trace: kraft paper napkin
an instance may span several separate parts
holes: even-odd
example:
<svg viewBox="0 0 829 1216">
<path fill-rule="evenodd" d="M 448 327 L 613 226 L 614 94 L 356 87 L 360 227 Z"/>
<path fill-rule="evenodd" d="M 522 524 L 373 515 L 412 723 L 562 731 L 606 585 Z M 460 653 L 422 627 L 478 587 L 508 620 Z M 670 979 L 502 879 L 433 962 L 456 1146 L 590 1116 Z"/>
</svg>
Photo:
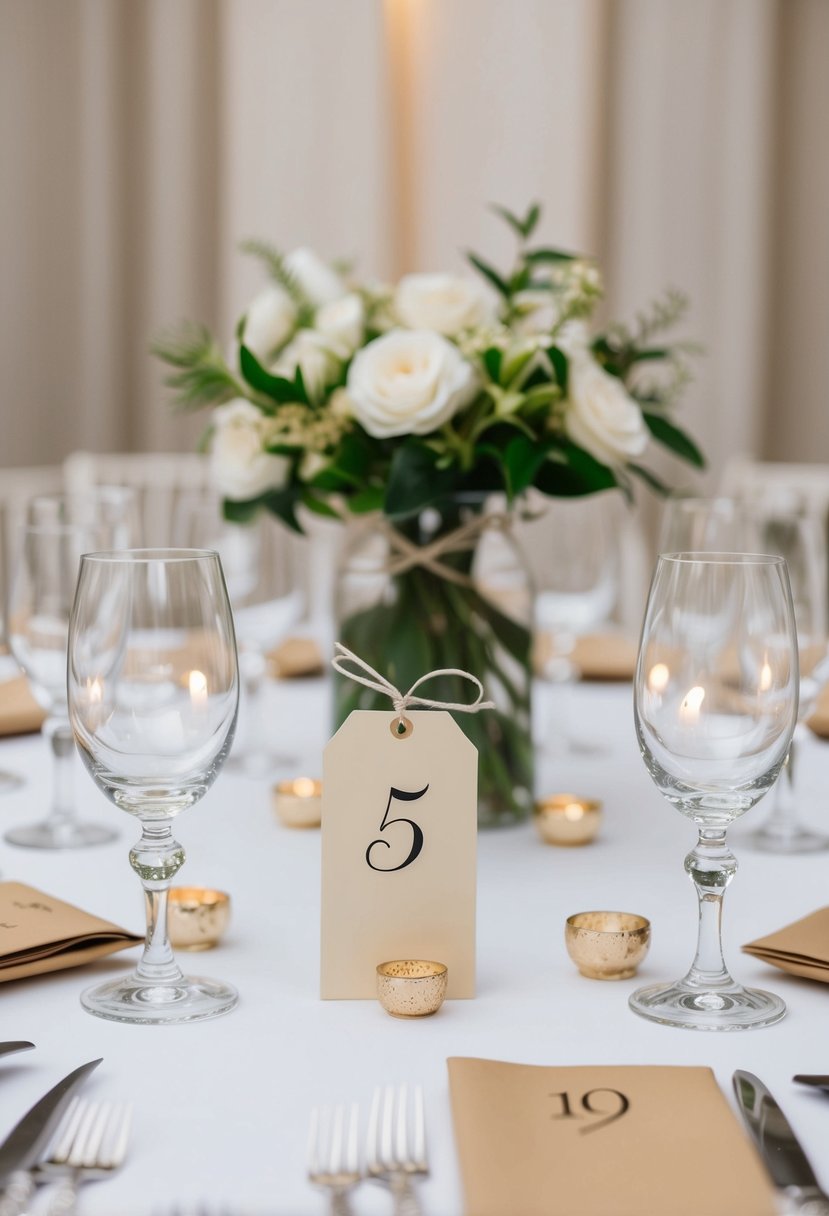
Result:
<svg viewBox="0 0 829 1216">
<path fill-rule="evenodd" d="M 8 736 L 39 731 L 46 715 L 34 698 L 25 676 L 20 675 L 0 683 L 0 736 Z"/>
<path fill-rule="evenodd" d="M 572 653 L 568 657 L 577 669 L 582 680 L 591 681 L 626 681 L 632 679 L 636 668 L 637 648 L 635 643 L 622 634 L 609 633 L 585 635 L 577 638 Z M 536 670 L 542 675 L 545 664 L 555 653 L 551 638 L 545 633 L 540 633 L 535 640 L 534 656 Z"/>
<path fill-rule="evenodd" d="M 76 966 L 141 943 L 144 939 L 28 886 L 13 882 L 1 882 L 0 887 L 0 982 L 12 980 Z"/>
<path fill-rule="evenodd" d="M 743 946 L 743 951 L 792 974 L 829 983 L 829 907 L 825 907 L 769 935 Z"/>
<path fill-rule="evenodd" d="M 276 679 L 295 679 L 321 675 L 324 668 L 323 658 L 319 645 L 313 638 L 301 637 L 288 638 L 268 653 L 270 674 Z"/>
<path fill-rule="evenodd" d="M 829 685 L 823 691 L 819 699 L 814 714 L 806 721 L 809 728 L 819 737 L 829 740 Z"/>
<path fill-rule="evenodd" d="M 465 1216 L 703 1216 L 775 1216 L 772 1186 L 709 1069 L 697 1067 L 539 1067 L 457 1057 L 448 1061 L 454 1127 L 465 1198 Z M 609 1119 L 609 1114 L 622 1109 L 628 1103 L 621 1117 Z M 704 1163 L 696 1176 L 693 1163 Z"/>
</svg>

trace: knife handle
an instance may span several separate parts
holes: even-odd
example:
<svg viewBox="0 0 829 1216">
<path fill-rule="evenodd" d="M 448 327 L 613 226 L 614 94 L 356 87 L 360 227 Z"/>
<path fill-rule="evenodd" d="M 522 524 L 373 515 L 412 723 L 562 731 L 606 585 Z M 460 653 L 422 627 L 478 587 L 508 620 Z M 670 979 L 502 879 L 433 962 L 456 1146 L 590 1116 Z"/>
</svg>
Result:
<svg viewBox="0 0 829 1216">
<path fill-rule="evenodd" d="M 22 1216 L 35 1190 L 35 1184 L 32 1174 L 27 1171 L 17 1171 L 11 1174 L 3 1192 L 3 1196 L 0 1200 L 0 1216 Z"/>
</svg>

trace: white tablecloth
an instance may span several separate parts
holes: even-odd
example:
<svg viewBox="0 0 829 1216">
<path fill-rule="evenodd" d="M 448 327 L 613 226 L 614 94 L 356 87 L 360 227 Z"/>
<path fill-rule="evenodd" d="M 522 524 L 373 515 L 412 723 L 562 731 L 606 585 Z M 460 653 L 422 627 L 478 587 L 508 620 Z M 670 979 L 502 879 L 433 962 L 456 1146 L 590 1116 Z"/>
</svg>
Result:
<svg viewBox="0 0 829 1216">
<path fill-rule="evenodd" d="M 110 1024 L 84 1013 L 77 999 L 82 988 L 130 965 L 131 952 L 92 967 L 2 985 L 2 1039 L 31 1038 L 38 1050 L 0 1063 L 0 1137 L 28 1106 L 71 1068 L 100 1054 L 105 1060 L 85 1089 L 88 1096 L 133 1100 L 136 1118 L 127 1165 L 116 1178 L 87 1187 L 80 1210 L 110 1216 L 148 1216 L 200 1201 L 240 1216 L 299 1216 L 326 1211 L 325 1201 L 304 1179 L 308 1115 L 312 1104 L 359 1100 L 365 1117 L 376 1083 L 419 1080 L 425 1088 L 432 1173 L 421 1189 L 426 1216 L 459 1216 L 462 1197 L 452 1135 L 445 1060 L 455 1054 L 542 1064 L 691 1064 L 711 1066 L 729 1097 L 733 1069 L 758 1072 L 780 1100 L 829 1189 L 829 1099 L 791 1084 L 796 1072 L 829 1072 L 829 988 L 790 977 L 739 953 L 739 946 L 827 903 L 829 854 L 780 859 L 739 850 L 739 825 L 731 835 L 742 865 L 725 901 L 726 958 L 740 980 L 779 991 L 790 1007 L 785 1021 L 769 1029 L 719 1035 L 683 1031 L 646 1023 L 627 1010 L 627 996 L 639 983 L 678 977 L 692 960 L 696 926 L 695 896 L 681 865 L 694 840 L 694 828 L 658 796 L 637 753 L 628 686 L 583 686 L 573 691 L 569 718 L 608 747 L 607 754 L 539 759 L 538 791 L 572 790 L 604 799 L 606 818 L 601 841 L 585 849 L 556 849 L 540 844 L 532 826 L 481 834 L 479 856 L 479 997 L 447 1004 L 436 1017 L 414 1022 L 393 1020 L 374 1002 L 323 1002 L 318 999 L 319 834 L 279 827 L 271 813 L 268 785 L 224 773 L 202 804 L 180 816 L 176 833 L 189 855 L 180 882 L 221 887 L 233 895 L 233 921 L 225 942 L 213 952 L 181 956 L 188 969 L 232 981 L 242 996 L 237 1010 L 212 1022 L 163 1028 Z M 138 826 L 104 799 L 78 764 L 77 793 L 84 815 L 120 826 L 119 843 L 78 852 L 43 853 L 0 845 L 2 877 L 22 881 L 139 931 L 143 899 L 126 855 Z M 598 907 L 641 912 L 653 921 L 653 947 L 637 979 L 613 984 L 582 979 L 565 953 L 562 928 L 567 914 Z M 329 719 L 322 682 L 285 685 L 272 691 L 273 728 L 284 746 L 303 754 L 293 772 L 316 773 Z M 26 787 L 0 798 L 1 830 L 44 814 L 50 773 L 44 744 L 35 737 L 0 743 L 0 766 L 26 773 Z M 804 747 L 799 772 L 805 817 L 826 829 L 829 746 L 810 739 Z M 356 1194 L 355 1211 L 368 1215 L 390 1211 L 389 1195 L 366 1185 Z M 745 822 L 760 822 L 762 805 Z"/>
</svg>

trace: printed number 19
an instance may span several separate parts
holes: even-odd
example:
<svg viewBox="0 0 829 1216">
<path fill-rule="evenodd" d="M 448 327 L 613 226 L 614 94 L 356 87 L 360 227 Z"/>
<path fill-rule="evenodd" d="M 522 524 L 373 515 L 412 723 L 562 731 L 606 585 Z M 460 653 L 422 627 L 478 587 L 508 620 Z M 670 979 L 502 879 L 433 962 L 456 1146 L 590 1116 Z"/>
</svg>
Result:
<svg viewBox="0 0 829 1216">
<path fill-rule="evenodd" d="M 411 829 L 412 839 L 410 851 L 404 861 L 398 865 L 388 866 L 376 865 L 372 860 L 372 851 L 378 846 L 383 846 L 390 850 L 391 845 L 387 839 L 376 839 L 368 846 L 365 856 L 368 866 L 377 872 L 393 872 L 401 870 L 412 864 L 418 857 L 423 847 L 424 839 L 420 826 L 411 819 L 400 817 L 392 819 L 388 818 L 393 800 L 416 801 L 425 795 L 429 788 L 428 785 L 421 790 L 414 792 L 404 791 L 391 787 L 388 800 L 379 831 L 383 832 L 397 824 L 406 824 Z"/>
</svg>

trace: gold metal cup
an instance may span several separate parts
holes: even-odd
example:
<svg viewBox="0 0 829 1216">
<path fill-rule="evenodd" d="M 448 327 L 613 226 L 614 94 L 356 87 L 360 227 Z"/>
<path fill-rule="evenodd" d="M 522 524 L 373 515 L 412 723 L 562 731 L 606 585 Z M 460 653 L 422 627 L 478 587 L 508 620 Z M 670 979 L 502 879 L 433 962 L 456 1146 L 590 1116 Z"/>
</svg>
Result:
<svg viewBox="0 0 829 1216">
<path fill-rule="evenodd" d="M 273 809 L 281 823 L 285 826 L 295 828 L 315 828 L 321 825 L 322 792 L 322 782 L 308 777 L 299 777 L 294 779 L 279 782 L 273 787 L 272 794 Z"/>
<path fill-rule="evenodd" d="M 535 804 L 534 819 L 540 838 L 549 844 L 567 847 L 581 846 L 590 843 L 595 837 L 600 827 L 602 818 L 602 804 L 599 800 L 585 799 L 571 793 L 560 793 L 538 800 Z"/>
<path fill-rule="evenodd" d="M 445 998 L 448 980 L 448 970 L 445 964 L 422 960 L 396 960 L 382 963 L 377 966 L 377 992 L 380 1003 L 391 1016 L 408 1019 L 430 1016 L 439 1010 Z"/>
<path fill-rule="evenodd" d="M 619 980 L 632 977 L 649 950 L 651 935 L 650 921 L 640 915 L 622 912 L 602 911 L 591 911 L 572 915 L 566 920 L 565 939 L 568 953 L 582 975 L 592 979 Z"/>
<path fill-rule="evenodd" d="M 198 951 L 216 947 L 228 924 L 230 915 L 230 897 L 226 893 L 212 889 L 189 887 L 170 888 L 168 899 L 168 936 L 173 947 L 179 950 Z"/>
</svg>

